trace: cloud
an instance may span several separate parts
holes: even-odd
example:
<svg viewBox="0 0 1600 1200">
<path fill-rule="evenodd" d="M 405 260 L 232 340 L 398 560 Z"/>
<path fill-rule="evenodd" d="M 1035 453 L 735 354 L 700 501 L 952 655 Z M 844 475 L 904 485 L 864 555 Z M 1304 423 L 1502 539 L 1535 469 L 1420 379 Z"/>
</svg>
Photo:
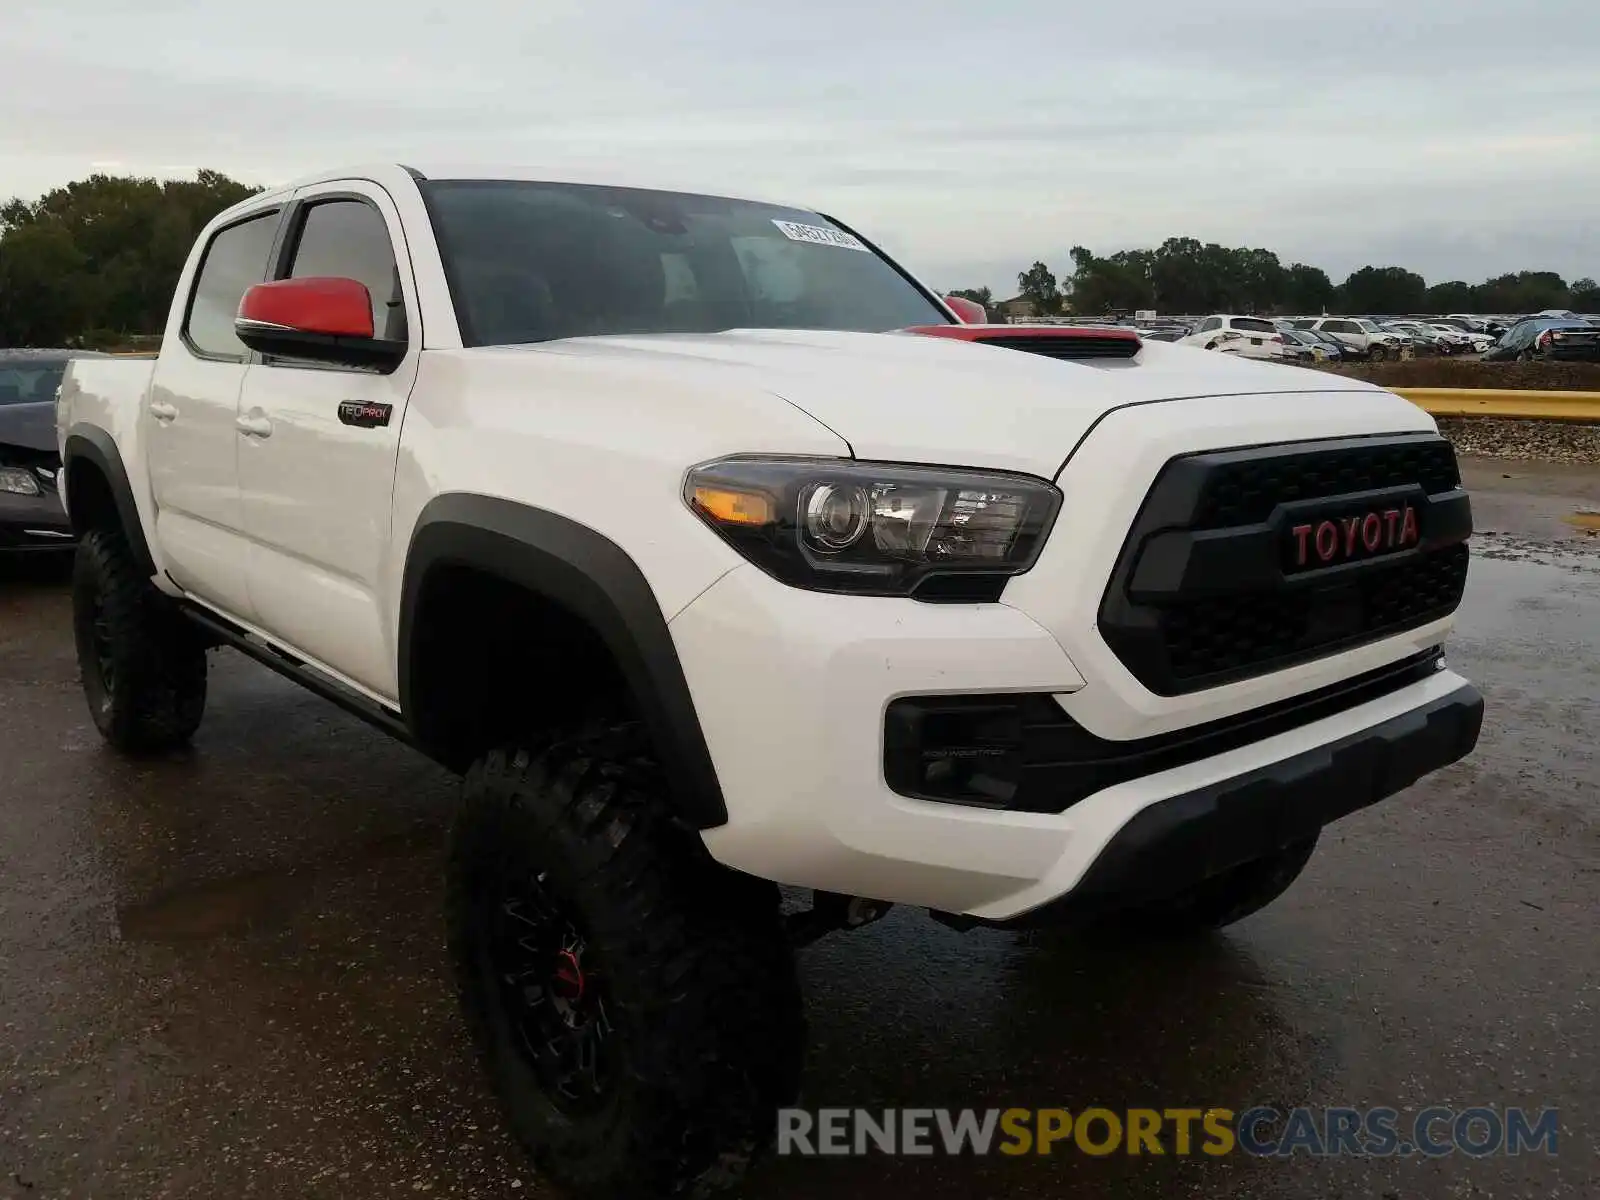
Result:
<svg viewBox="0 0 1600 1200">
<path fill-rule="evenodd" d="M 929 279 L 1013 291 L 1016 273 L 1040 257 L 1062 272 L 1076 243 L 1103 253 L 1180 234 L 1268 248 L 1341 274 L 1387 259 L 1435 278 L 1477 278 L 1527 266 L 1600 276 L 1600 244 L 1590 212 L 1600 181 L 1600 92 L 1592 84 L 1600 7 L 1561 0 L 1456 0 L 1448 6 L 1353 0 L 1319 13 L 1255 0 L 1147 0 L 1136 8 L 1020 0 L 996 10 L 961 0 L 929 0 L 915 9 L 824 0 L 784 9 L 737 0 L 699 0 L 692 7 L 617 0 L 600 10 L 568 0 L 390 0 L 379 10 L 318 0 L 279 0 L 268 8 L 193 0 L 12 0 L 0 56 L 0 193 L 30 197 L 95 169 L 185 175 L 193 162 L 266 184 L 346 161 L 512 162 L 817 205 L 864 229 Z"/>
</svg>

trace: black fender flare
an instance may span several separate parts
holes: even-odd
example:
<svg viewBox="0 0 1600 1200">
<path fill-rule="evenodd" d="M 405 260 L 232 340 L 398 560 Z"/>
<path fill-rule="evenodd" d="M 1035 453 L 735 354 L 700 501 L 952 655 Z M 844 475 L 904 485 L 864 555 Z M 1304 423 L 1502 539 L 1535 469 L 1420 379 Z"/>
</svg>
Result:
<svg viewBox="0 0 1600 1200">
<path fill-rule="evenodd" d="M 107 481 L 123 534 L 141 570 L 153 578 L 157 573 L 140 518 L 130 482 L 119 450 L 112 436 L 103 428 L 86 423 L 71 426 L 63 448 L 63 464 L 66 488 L 63 498 L 75 533 L 81 537 L 87 530 L 83 523 L 81 504 L 74 504 L 74 464 L 89 463 L 96 467 Z"/>
<path fill-rule="evenodd" d="M 706 829 L 727 823 L 728 816 L 717 776 L 667 623 L 652 588 L 630 556 L 606 536 L 556 513 L 498 498 L 468 493 L 446 493 L 425 504 L 411 536 L 404 570 L 398 634 L 398 686 L 402 714 L 414 713 L 412 649 L 424 582 L 435 566 L 465 566 L 487 572 L 557 604 L 588 623 L 613 656 L 633 694 L 671 789 L 676 815 L 695 828 Z"/>
</svg>

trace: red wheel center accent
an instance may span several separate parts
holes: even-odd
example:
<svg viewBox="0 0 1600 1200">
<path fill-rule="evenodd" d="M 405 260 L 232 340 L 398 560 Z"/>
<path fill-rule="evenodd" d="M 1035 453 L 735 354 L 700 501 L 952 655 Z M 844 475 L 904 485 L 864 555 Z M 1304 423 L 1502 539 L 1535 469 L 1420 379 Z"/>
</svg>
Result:
<svg viewBox="0 0 1600 1200">
<path fill-rule="evenodd" d="M 574 1003 L 582 999 L 585 989 L 585 977 L 576 955 L 572 951 L 563 949 L 560 953 L 554 977 L 557 984 L 557 991 L 561 998 Z"/>
</svg>

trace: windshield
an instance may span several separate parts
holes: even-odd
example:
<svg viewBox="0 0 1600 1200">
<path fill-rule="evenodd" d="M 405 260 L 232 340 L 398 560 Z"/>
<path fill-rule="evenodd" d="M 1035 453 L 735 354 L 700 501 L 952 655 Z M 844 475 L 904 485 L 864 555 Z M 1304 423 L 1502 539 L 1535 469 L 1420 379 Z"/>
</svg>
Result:
<svg viewBox="0 0 1600 1200">
<path fill-rule="evenodd" d="M 883 332 L 918 324 L 949 324 L 951 319 L 890 263 L 824 217 L 808 211 L 706 196 L 597 186 L 504 181 L 434 181 L 423 186 L 466 345 L 530 343 L 566 337 L 653 333 L 703 333 L 744 327 Z"/>
<path fill-rule="evenodd" d="M 37 403 L 54 403 L 57 391 L 65 371 L 65 363 L 57 361 L 42 361 L 22 364 L 0 364 L 0 406 Z"/>
</svg>

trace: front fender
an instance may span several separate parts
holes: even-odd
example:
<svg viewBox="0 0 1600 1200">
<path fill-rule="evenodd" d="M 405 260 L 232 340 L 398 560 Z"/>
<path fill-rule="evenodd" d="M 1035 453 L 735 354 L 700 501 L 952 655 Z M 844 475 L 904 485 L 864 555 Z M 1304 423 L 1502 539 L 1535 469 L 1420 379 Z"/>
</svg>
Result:
<svg viewBox="0 0 1600 1200">
<path fill-rule="evenodd" d="M 701 830 L 726 823 L 727 813 L 716 774 L 665 616 L 643 572 L 620 546 L 596 531 L 558 514 L 499 498 L 467 493 L 449 493 L 434 498 L 423 508 L 410 541 L 404 570 L 398 632 L 398 685 L 402 713 L 417 713 L 425 707 L 416 703 L 413 653 L 416 632 L 427 617 L 422 604 L 424 582 L 433 568 L 458 565 L 484 571 L 550 601 L 585 621 L 601 639 L 626 679 L 668 779 L 681 818 Z M 412 728 L 419 745 L 429 745 L 430 730 Z"/>
</svg>

